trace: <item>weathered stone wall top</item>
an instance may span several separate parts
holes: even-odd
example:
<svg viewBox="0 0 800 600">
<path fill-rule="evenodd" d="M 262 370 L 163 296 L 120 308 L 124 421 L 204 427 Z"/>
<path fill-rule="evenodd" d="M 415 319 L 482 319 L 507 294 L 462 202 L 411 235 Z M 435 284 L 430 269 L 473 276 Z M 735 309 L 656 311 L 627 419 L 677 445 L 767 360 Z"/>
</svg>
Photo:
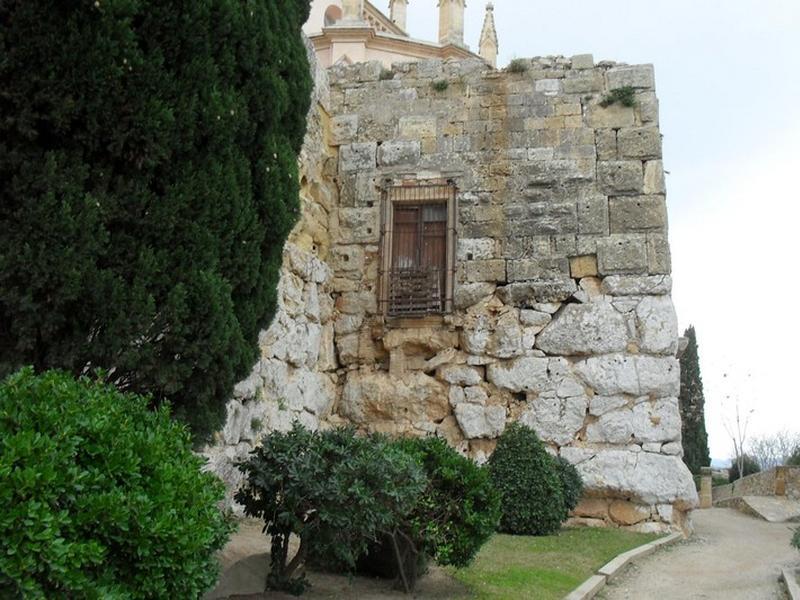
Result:
<svg viewBox="0 0 800 600">
<path fill-rule="evenodd" d="M 377 219 L 381 183 L 388 178 L 452 177 L 459 187 L 459 283 L 473 284 L 490 282 L 505 285 L 507 297 L 530 296 L 529 281 L 563 281 L 564 290 L 547 289 L 539 301 L 564 300 L 573 293 L 570 281 L 583 275 L 639 274 L 661 275 L 670 273 L 664 178 L 653 67 L 601 63 L 595 66 L 587 56 L 574 58 L 550 57 L 523 61 L 525 72 L 497 72 L 477 61 L 434 61 L 396 65 L 390 73 L 375 62 L 330 69 L 334 145 L 340 145 L 341 208 L 375 212 L 359 218 L 364 222 Z M 602 105 L 612 90 L 633 87 L 634 106 Z"/>
</svg>

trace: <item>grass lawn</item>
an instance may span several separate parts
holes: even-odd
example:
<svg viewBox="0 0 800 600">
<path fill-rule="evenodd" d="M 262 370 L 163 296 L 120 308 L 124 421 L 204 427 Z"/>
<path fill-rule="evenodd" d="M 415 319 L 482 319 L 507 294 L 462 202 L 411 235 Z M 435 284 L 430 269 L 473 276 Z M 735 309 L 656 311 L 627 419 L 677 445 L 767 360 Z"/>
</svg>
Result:
<svg viewBox="0 0 800 600">
<path fill-rule="evenodd" d="M 496 535 L 484 546 L 471 567 L 450 571 L 454 577 L 471 588 L 479 599 L 516 599 L 521 598 L 541 600 L 560 599 L 595 573 L 597 569 L 619 554 L 656 539 L 661 536 L 650 534 L 641 534 L 613 529 L 580 528 L 576 529 L 565 529 L 553 536 L 539 537 Z"/>
</svg>

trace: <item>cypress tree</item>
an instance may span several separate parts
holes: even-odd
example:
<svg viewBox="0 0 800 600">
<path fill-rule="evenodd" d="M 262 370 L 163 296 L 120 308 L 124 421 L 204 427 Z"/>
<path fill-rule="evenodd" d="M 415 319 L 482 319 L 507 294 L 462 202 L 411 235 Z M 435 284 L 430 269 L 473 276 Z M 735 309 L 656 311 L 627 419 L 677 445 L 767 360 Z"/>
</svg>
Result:
<svg viewBox="0 0 800 600">
<path fill-rule="evenodd" d="M 27 363 L 40 370 L 56 367 L 80 374 L 101 368 L 109 380 L 123 390 L 152 395 L 155 401 L 168 400 L 200 435 L 218 426 L 233 384 L 248 373 L 257 358 L 257 335 L 273 316 L 282 246 L 299 213 L 297 156 L 301 148 L 312 83 L 300 30 L 308 15 L 309 0 L 0 0 L 0 373 L 0 377 Z"/>
<path fill-rule="evenodd" d="M 684 332 L 684 337 L 688 339 L 688 344 L 680 359 L 681 375 L 680 402 L 680 409 L 682 420 L 682 435 L 684 454 L 683 460 L 693 473 L 699 473 L 701 467 L 709 466 L 710 462 L 707 434 L 705 425 L 703 384 L 700 369 L 698 349 L 695 328 L 691 326 Z"/>
</svg>

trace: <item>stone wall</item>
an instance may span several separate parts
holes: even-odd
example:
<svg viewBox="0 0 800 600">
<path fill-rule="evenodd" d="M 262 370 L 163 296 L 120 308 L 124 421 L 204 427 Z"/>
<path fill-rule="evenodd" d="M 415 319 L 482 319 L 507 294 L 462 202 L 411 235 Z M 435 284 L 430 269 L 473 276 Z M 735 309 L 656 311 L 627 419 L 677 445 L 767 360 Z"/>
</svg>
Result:
<svg viewBox="0 0 800 600">
<path fill-rule="evenodd" d="M 576 519 L 586 524 L 615 524 L 653 530 L 683 523 L 683 515 L 697 500 L 691 477 L 681 461 L 677 322 L 672 304 L 664 178 L 653 69 L 649 66 L 596 65 L 586 57 L 533 59 L 524 73 L 496 72 L 480 62 L 430 62 L 396 65 L 390 79 L 376 63 L 330 69 L 333 144 L 339 147 L 339 206 L 332 219 L 336 346 L 340 369 L 339 415 L 365 429 L 408 435 L 438 434 L 475 460 L 485 460 L 508 423 L 518 419 L 534 427 L 552 450 L 576 464 L 587 482 L 590 497 L 576 510 Z M 382 316 L 376 303 L 381 236 L 381 185 L 408 179 L 451 179 L 458 187 L 456 310 L 441 321 L 395 322 Z M 635 87 L 636 106 L 600 106 L 609 89 Z"/>
<path fill-rule="evenodd" d="M 800 467 L 779 467 L 743 477 L 731 484 L 714 487 L 712 491 L 713 501 L 715 503 L 743 496 L 784 496 L 794 499 L 800 499 Z"/>
<path fill-rule="evenodd" d="M 312 48 L 308 45 L 315 85 L 308 121 L 308 129 L 300 157 L 301 191 L 301 217 L 285 245 L 278 294 L 278 309 L 271 326 L 259 335 L 260 359 L 247 379 L 237 385 L 227 408 L 227 420 L 224 428 L 204 451 L 209 460 L 209 468 L 224 480 L 228 489 L 228 502 L 233 505 L 232 496 L 242 477 L 233 464 L 248 454 L 262 435 L 269 430 L 287 430 L 295 420 L 315 430 L 330 417 L 336 396 L 337 368 L 334 345 L 332 282 L 334 273 L 328 263 L 331 250 L 329 226 L 331 212 L 336 210 L 337 189 L 328 170 L 336 160 L 328 143 L 330 102 L 327 74 L 317 63 Z"/>
<path fill-rule="evenodd" d="M 312 427 L 351 422 L 361 429 L 399 435 L 439 435 L 474 460 L 485 461 L 508 423 L 519 420 L 535 428 L 550 450 L 576 464 L 587 485 L 587 496 L 575 512 L 575 523 L 659 530 L 684 526 L 686 512 L 698 502 L 692 479 L 681 460 L 677 323 L 672 301 L 663 168 L 653 67 L 598 64 L 586 57 L 530 59 L 524 73 L 497 72 L 478 61 L 435 61 L 395 65 L 390 77 L 377 62 L 329 69 L 329 98 L 320 98 L 303 156 L 304 217 L 286 248 L 280 314 L 262 338 L 262 360 L 237 390 L 218 444 L 209 451 L 215 470 L 235 484 L 230 461 L 248 450 L 261 430 L 287 427 L 294 417 Z M 453 313 L 439 318 L 392 320 L 383 315 L 378 302 L 382 190 L 387 181 L 451 179 L 457 187 L 457 253 Z M 635 89 L 636 106 L 600 105 L 609 90 L 629 86 Z"/>
</svg>

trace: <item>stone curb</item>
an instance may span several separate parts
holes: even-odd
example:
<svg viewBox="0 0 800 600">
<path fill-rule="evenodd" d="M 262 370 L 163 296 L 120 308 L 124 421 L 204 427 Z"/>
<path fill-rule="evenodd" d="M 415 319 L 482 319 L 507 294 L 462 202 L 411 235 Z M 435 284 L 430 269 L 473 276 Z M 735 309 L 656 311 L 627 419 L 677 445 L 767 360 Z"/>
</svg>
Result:
<svg viewBox="0 0 800 600">
<path fill-rule="evenodd" d="M 780 578 L 784 583 L 788 593 L 788 595 L 791 600 L 800 600 L 800 587 L 797 581 L 796 570 L 791 568 L 781 568 L 781 574 Z"/>
<path fill-rule="evenodd" d="M 600 567 L 595 575 L 591 577 L 567 596 L 564 600 L 590 600 L 610 581 L 620 574 L 625 567 L 635 560 L 650 555 L 660 548 L 674 543 L 683 538 L 682 534 L 674 533 L 619 555 L 604 566 Z M 800 600 L 800 595 L 795 599 Z"/>
</svg>

